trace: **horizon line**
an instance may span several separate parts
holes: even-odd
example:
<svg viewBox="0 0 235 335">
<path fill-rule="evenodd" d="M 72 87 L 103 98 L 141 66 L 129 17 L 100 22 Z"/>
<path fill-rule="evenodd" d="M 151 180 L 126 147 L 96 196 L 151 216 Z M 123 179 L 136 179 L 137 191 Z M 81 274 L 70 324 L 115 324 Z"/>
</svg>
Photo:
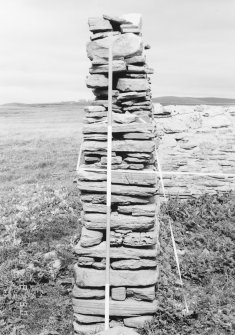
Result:
<svg viewBox="0 0 235 335">
<path fill-rule="evenodd" d="M 48 104 L 46 105 L 53 104 L 60 104 L 86 102 L 93 101 L 93 99 L 87 98 L 82 98 L 78 100 L 54 101 L 52 102 L 12 102 L 0 104 L 0 106 L 12 105 L 16 104 L 20 105 L 31 105 Z M 225 101 L 231 101 L 231 100 L 235 102 L 235 98 L 227 98 L 211 96 L 206 96 L 202 97 L 202 96 L 197 97 L 187 96 L 180 96 L 168 95 L 166 96 L 157 96 L 152 98 L 152 100 L 157 99 L 167 99 L 165 98 L 172 99 L 191 99 L 195 100 L 206 99 L 213 99 Z"/>
</svg>

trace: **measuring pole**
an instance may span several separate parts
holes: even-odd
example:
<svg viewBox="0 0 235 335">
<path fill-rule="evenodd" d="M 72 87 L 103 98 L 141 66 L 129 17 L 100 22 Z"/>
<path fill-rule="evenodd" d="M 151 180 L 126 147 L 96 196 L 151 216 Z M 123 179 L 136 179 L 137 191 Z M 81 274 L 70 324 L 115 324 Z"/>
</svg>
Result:
<svg viewBox="0 0 235 335">
<path fill-rule="evenodd" d="M 105 330 L 109 329 L 110 301 L 110 242 L 110 232 L 111 210 L 111 181 L 112 159 L 112 57 L 113 59 L 112 52 L 112 36 L 110 36 L 109 55 L 109 60 L 108 83 L 108 113 L 107 117 L 108 121 L 107 132 L 107 196 L 106 200 L 107 210 L 106 235 L 106 269 L 105 298 Z"/>
</svg>

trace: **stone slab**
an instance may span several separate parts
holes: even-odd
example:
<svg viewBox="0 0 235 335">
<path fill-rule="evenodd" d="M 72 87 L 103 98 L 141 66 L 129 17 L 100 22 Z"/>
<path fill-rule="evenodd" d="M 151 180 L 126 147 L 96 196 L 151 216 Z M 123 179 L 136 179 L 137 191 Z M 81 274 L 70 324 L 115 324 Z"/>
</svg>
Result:
<svg viewBox="0 0 235 335">
<path fill-rule="evenodd" d="M 111 202 L 114 203 L 126 205 L 133 204 L 146 204 L 150 201 L 146 198 L 140 197 L 127 196 L 117 195 L 112 195 L 111 198 Z M 98 204 L 102 203 L 103 204 L 105 203 L 106 205 L 106 194 L 102 194 L 96 193 L 98 194 L 82 194 L 81 196 L 81 200 L 84 201 L 91 202 L 94 204 Z"/>
<path fill-rule="evenodd" d="M 86 119 L 93 118 L 97 118 L 96 122 L 97 120 L 98 122 L 98 118 L 100 121 L 100 118 L 106 118 L 107 116 L 107 111 L 102 111 L 104 112 L 99 111 L 97 112 L 92 112 L 86 113 Z"/>
<path fill-rule="evenodd" d="M 127 66 L 127 68 L 128 72 L 135 73 L 152 73 L 153 71 L 154 70 L 150 69 L 145 65 L 133 65 L 131 64 Z"/>
<path fill-rule="evenodd" d="M 142 174 L 133 172 L 132 170 L 132 173 L 122 171 L 121 173 L 117 171 L 112 171 L 112 183 L 115 184 L 133 185 L 142 186 L 150 186 L 155 184 L 158 183 L 158 179 L 156 178 L 156 174 L 153 170 L 152 172 L 148 170 L 146 174 L 142 173 Z M 106 173 L 100 172 L 94 172 L 82 170 L 79 170 L 77 175 L 79 180 L 88 182 L 90 181 L 94 182 L 95 181 L 106 181 L 107 177 Z M 133 210 L 134 212 L 134 207 Z"/>
<path fill-rule="evenodd" d="M 83 139 L 86 140 L 90 140 L 103 141 L 107 141 L 107 135 L 105 134 L 84 134 Z"/>
<path fill-rule="evenodd" d="M 132 113 L 127 112 L 123 114 L 118 113 L 114 113 L 112 114 L 112 118 L 113 122 L 124 124 L 129 124 L 137 121 L 138 120 L 138 116 L 134 115 L 130 114 Z"/>
<path fill-rule="evenodd" d="M 102 323 L 104 323 L 105 320 L 103 316 L 88 315 L 76 313 L 74 313 L 74 317 L 77 322 L 84 324 Z"/>
<path fill-rule="evenodd" d="M 157 193 L 158 187 L 149 187 L 130 185 L 122 185 L 112 184 L 112 188 L 111 190 L 112 194 L 117 194 L 127 196 L 137 196 L 148 197 L 153 195 Z M 78 189 L 82 191 L 95 192 L 93 193 L 100 192 L 106 192 L 106 188 L 107 186 L 105 181 L 103 182 L 90 182 L 82 181 L 78 180 L 77 183 Z"/>
<path fill-rule="evenodd" d="M 143 158 L 144 160 L 144 158 L 149 159 L 151 156 L 151 154 L 147 153 L 128 153 L 127 156 L 130 157 L 141 158 L 139 159 Z"/>
<path fill-rule="evenodd" d="M 153 227 L 156 220 L 152 217 L 139 216 L 138 218 L 130 215 L 126 215 L 118 214 L 116 211 L 111 214 L 111 219 L 110 223 L 111 229 L 138 230 L 147 230 Z M 82 221 L 85 225 L 87 229 L 102 230 L 106 229 L 107 221 L 107 215 L 100 213 L 84 213 L 82 216 Z M 148 240 L 153 242 L 153 238 L 149 238 L 154 234 L 152 233 L 148 233 L 148 238 L 144 232 L 141 236 L 137 233 L 132 236 L 126 237 L 125 242 L 127 244 L 135 241 L 136 244 L 139 240 L 140 245 L 142 241 L 147 243 Z"/>
<path fill-rule="evenodd" d="M 144 300 L 149 301 L 153 301 L 155 298 L 155 287 L 153 284 L 152 286 L 146 287 L 128 287 L 127 290 L 127 297 L 129 297 L 139 301 L 143 301 Z"/>
<path fill-rule="evenodd" d="M 143 316 L 133 317 L 129 318 L 125 318 L 124 321 L 124 325 L 128 327 L 139 328 L 143 327 L 146 322 L 150 322 L 153 318 L 153 315 L 145 315 Z"/>
<path fill-rule="evenodd" d="M 146 159 L 147 158 L 138 158 L 126 156 L 128 157 L 124 159 L 125 162 L 130 163 L 145 163 L 149 162 L 150 158 L 150 157 Z"/>
<path fill-rule="evenodd" d="M 117 98 L 118 103 L 119 102 L 126 101 L 131 99 L 135 99 L 146 98 L 146 92 L 129 92 L 125 93 L 120 93 Z"/>
<path fill-rule="evenodd" d="M 120 301 L 110 300 L 110 316 L 123 317 L 143 315 L 148 315 L 157 311 L 158 307 L 158 301 L 149 302 L 141 301 L 136 301 L 131 299 L 127 299 L 124 301 Z M 88 301 L 80 299 L 73 299 L 74 312 L 81 314 L 95 315 L 99 315 L 104 316 L 105 307 L 105 300 L 92 300 Z"/>
<path fill-rule="evenodd" d="M 155 269 L 137 270 L 139 271 L 131 270 L 116 270 L 110 269 L 110 285 L 115 287 L 120 286 L 138 286 L 142 287 L 144 286 L 153 285 L 157 283 L 159 275 L 158 271 Z M 74 268 L 76 285 L 80 287 L 103 287 L 105 284 L 105 270 L 98 270 L 90 268 L 86 268 L 78 267 L 75 263 Z"/>
<path fill-rule="evenodd" d="M 107 213 L 107 208 L 106 204 L 94 204 L 90 202 L 84 202 L 83 201 L 82 206 L 84 212 L 102 213 Z"/>
<path fill-rule="evenodd" d="M 105 331 L 103 331 L 96 335 L 140 335 L 132 329 L 128 327 L 120 326 L 119 326 Z"/>
<path fill-rule="evenodd" d="M 88 88 L 101 88 L 108 87 L 108 79 L 105 75 L 101 74 L 92 74 L 87 77 L 86 84 Z"/>
<path fill-rule="evenodd" d="M 121 91 L 122 92 L 130 92 L 137 91 L 135 92 L 143 91 L 147 91 L 149 88 L 149 84 L 147 80 L 145 79 L 139 78 L 141 79 L 123 78 L 119 78 L 117 84 L 117 89 Z M 130 64 L 128 67 L 131 66 Z"/>
<path fill-rule="evenodd" d="M 98 39 L 109 37 L 111 34 L 111 36 L 120 35 L 121 33 L 122 32 L 114 31 L 104 31 L 102 32 L 95 32 L 91 34 L 90 39 L 92 41 Z M 100 61 L 98 62 L 94 61 L 94 64 L 107 64 L 108 61 L 106 60 L 102 60 L 104 61 Z"/>
<path fill-rule="evenodd" d="M 141 29 L 142 27 L 143 22 L 141 21 L 143 21 L 142 16 L 140 13 L 127 13 L 129 14 L 125 14 L 121 16 L 124 19 L 132 24 L 132 25 Z M 124 23 L 123 23 L 124 25 L 126 24 Z"/>
<path fill-rule="evenodd" d="M 88 247 L 93 246 L 98 244 L 102 241 L 103 237 L 103 233 L 100 231 L 98 231 L 90 230 L 83 226 L 82 228 L 80 242 L 81 240 L 81 245 L 84 247 Z"/>
<path fill-rule="evenodd" d="M 83 288 L 79 287 L 75 284 L 72 291 L 72 296 L 76 298 L 89 299 L 95 298 L 96 299 L 103 299 L 105 296 L 105 292 L 104 288 L 100 289 L 94 288 Z"/>
<path fill-rule="evenodd" d="M 113 259 L 143 259 L 147 258 L 154 259 L 159 255 L 160 250 L 159 245 L 156 245 L 156 246 L 146 249 L 131 248 L 123 247 L 117 247 L 119 248 L 111 247 L 110 250 L 110 258 Z M 106 242 L 104 241 L 99 244 L 99 245 L 88 248 L 82 248 L 80 242 L 76 243 L 78 244 L 74 247 L 74 251 L 77 255 L 98 258 L 106 258 Z"/>
<path fill-rule="evenodd" d="M 88 113 L 97 112 L 104 112 L 106 111 L 105 107 L 101 106 L 95 106 L 91 105 L 93 106 L 86 106 L 84 109 L 84 111 Z"/>
<path fill-rule="evenodd" d="M 93 334 L 104 330 L 105 328 L 105 327 L 104 323 L 90 324 L 81 324 L 75 321 L 73 322 L 73 326 L 75 334 L 80 334 L 78 335 L 85 334 Z"/>
<path fill-rule="evenodd" d="M 156 210 L 156 205 L 154 202 L 153 204 L 141 205 L 136 205 L 122 206 L 118 206 L 117 211 L 124 214 L 130 214 L 134 216 L 143 216 L 141 215 L 148 216 L 155 216 Z"/>
<path fill-rule="evenodd" d="M 99 270 L 104 270 L 106 267 L 105 263 L 102 261 L 100 262 L 94 262 L 92 265 L 93 268 Z"/>
<path fill-rule="evenodd" d="M 149 259 L 145 258 L 147 259 L 131 259 L 119 260 L 111 262 L 111 267 L 114 269 L 126 269 L 133 270 L 147 268 L 156 268 L 157 266 L 157 260 L 155 259 Z"/>
<path fill-rule="evenodd" d="M 89 30 L 93 32 L 98 31 L 111 31 L 113 30 L 112 26 L 109 21 L 104 19 L 100 17 L 90 17 L 88 20 Z"/>
<path fill-rule="evenodd" d="M 139 73 L 135 73 L 127 72 L 126 75 L 127 78 L 143 78 L 147 79 L 147 74 Z"/>
<path fill-rule="evenodd" d="M 154 143 L 155 142 L 146 140 L 147 141 L 129 140 L 125 140 L 121 141 L 115 140 L 112 143 L 112 149 L 113 151 L 122 152 L 137 152 L 142 153 L 140 152 L 150 153 L 154 151 Z M 107 142 L 86 141 L 83 144 L 83 149 L 91 152 L 99 150 L 102 151 L 107 151 Z"/>
<path fill-rule="evenodd" d="M 108 100 L 108 88 L 106 87 L 93 87 L 92 91 L 95 96 L 100 99 L 101 98 L 107 98 Z M 113 98 L 118 96 L 119 92 L 118 90 L 112 90 L 112 96 Z M 99 75 L 97 74 L 93 74 L 92 76 L 96 75 L 97 76 Z"/>
<path fill-rule="evenodd" d="M 112 71 L 115 72 L 122 72 L 126 71 L 126 63 L 122 60 L 114 60 L 112 63 Z M 89 72 L 92 74 L 104 73 L 108 73 L 109 69 L 109 65 L 107 64 L 103 64 L 105 65 L 100 65 L 94 66 L 94 65 L 90 68 Z"/>
<path fill-rule="evenodd" d="M 136 56 L 129 58 L 126 59 L 126 63 L 129 64 L 144 64 L 146 61 L 146 57 L 142 55 L 138 56 Z"/>
<path fill-rule="evenodd" d="M 133 122 L 130 124 L 113 124 L 112 129 L 112 133 L 138 133 L 136 132 L 143 133 L 152 133 L 154 128 L 155 127 L 151 124 L 145 124 L 138 122 Z M 84 125 L 83 128 L 83 132 L 84 134 L 91 133 L 102 133 L 107 134 L 107 125 L 101 124 L 92 124 L 88 125 Z"/>
<path fill-rule="evenodd" d="M 108 20 L 113 23 L 117 25 L 132 23 L 129 21 L 124 18 L 115 16 L 112 16 L 104 14 L 103 17 L 104 19 Z"/>
<path fill-rule="evenodd" d="M 112 157 L 111 160 L 112 165 L 115 164 L 121 164 L 122 162 L 122 157 L 120 156 L 114 156 L 116 157 Z M 107 156 L 103 156 L 102 158 L 101 156 L 101 165 L 107 165 Z"/>
<path fill-rule="evenodd" d="M 100 160 L 100 158 L 95 156 L 85 156 L 84 158 L 85 162 L 92 163 L 99 162 Z"/>
<path fill-rule="evenodd" d="M 136 247 L 145 247 L 149 246 L 154 245 L 157 243 L 157 237 L 156 232 L 150 231 L 152 232 L 136 232 L 128 233 L 128 234 L 124 236 L 123 243 L 123 245 L 127 246 Z"/>
<path fill-rule="evenodd" d="M 112 300 L 124 301 L 126 298 L 126 287 L 114 287 L 112 288 L 111 289 L 111 294 Z"/>
<path fill-rule="evenodd" d="M 95 261 L 95 259 L 91 257 L 85 257 L 81 256 L 80 258 L 79 256 L 78 262 L 79 266 L 92 266 L 92 265 Z"/>
<path fill-rule="evenodd" d="M 123 241 L 123 233 L 118 232 L 114 231 L 111 231 L 110 236 L 110 245 L 113 246 L 121 246 Z"/>
<path fill-rule="evenodd" d="M 131 112 L 132 111 L 142 111 L 143 109 L 145 110 L 149 110 L 149 112 L 152 108 L 151 106 L 143 105 L 145 106 L 139 105 L 141 106 L 131 105 L 133 106 L 128 106 L 123 108 L 123 110 Z"/>
</svg>

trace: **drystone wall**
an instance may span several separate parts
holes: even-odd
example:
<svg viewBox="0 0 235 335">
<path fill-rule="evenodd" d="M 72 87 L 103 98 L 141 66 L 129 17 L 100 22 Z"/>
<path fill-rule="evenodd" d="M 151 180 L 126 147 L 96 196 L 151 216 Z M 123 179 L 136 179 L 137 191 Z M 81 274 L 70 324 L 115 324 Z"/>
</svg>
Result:
<svg viewBox="0 0 235 335">
<path fill-rule="evenodd" d="M 157 260 L 159 249 L 158 235 L 159 227 L 158 215 L 159 207 L 158 193 L 159 182 L 155 172 L 155 142 L 156 128 L 154 120 L 149 75 L 152 71 L 146 64 L 144 50 L 150 47 L 143 45 L 141 30 L 142 20 L 139 15 L 127 15 L 120 18 L 107 16 L 89 19 L 89 28 L 92 33 L 91 40 L 87 45 L 87 53 L 91 63 L 90 74 L 86 80 L 87 87 L 92 89 L 95 99 L 91 105 L 85 108 L 85 115 L 83 131 L 83 153 L 77 181 L 81 196 L 82 210 L 81 220 L 82 224 L 81 238 L 75 249 L 78 259 L 74 268 L 75 280 L 73 291 L 74 327 L 75 333 L 83 332 L 98 331 L 104 328 L 105 299 L 106 229 L 106 197 L 107 131 L 108 88 L 108 49 L 111 35 L 113 42 L 113 72 L 112 123 L 113 127 L 112 150 L 112 193 L 110 269 L 110 328 L 119 325 L 132 328 L 140 327 L 147 320 L 151 319 L 157 308 L 157 302 L 155 292 L 159 274 Z"/>
<path fill-rule="evenodd" d="M 199 195 L 203 193 L 214 193 L 218 191 L 222 192 L 230 190 L 235 190 L 235 177 L 230 174 L 235 174 L 235 106 L 208 106 L 204 105 L 196 106 L 163 106 L 155 103 L 154 114 L 158 129 L 159 141 L 159 147 L 158 151 L 163 171 L 199 173 L 212 173 L 216 174 L 212 176 L 189 175 L 185 174 L 182 175 L 164 174 L 164 181 L 166 193 L 172 195 L 178 195 L 183 198 Z M 223 176 L 217 174 L 225 174 Z"/>
</svg>

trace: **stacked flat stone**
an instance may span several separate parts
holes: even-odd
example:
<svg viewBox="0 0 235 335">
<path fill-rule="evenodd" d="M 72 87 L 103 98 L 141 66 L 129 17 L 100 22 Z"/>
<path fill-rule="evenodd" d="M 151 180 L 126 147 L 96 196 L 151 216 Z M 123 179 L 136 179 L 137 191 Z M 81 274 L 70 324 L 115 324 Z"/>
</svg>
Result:
<svg viewBox="0 0 235 335">
<path fill-rule="evenodd" d="M 75 248 L 78 260 L 74 268 L 75 280 L 73 291 L 74 325 L 75 333 L 104 330 L 105 301 L 106 226 L 107 134 L 108 80 L 108 49 L 111 35 L 113 42 L 113 83 L 112 106 L 112 194 L 110 268 L 110 328 L 119 325 L 134 328 L 142 326 L 144 322 L 151 319 L 157 308 L 156 289 L 159 274 L 157 260 L 159 250 L 158 233 L 159 229 L 158 212 L 159 208 L 157 194 L 159 184 L 155 172 L 155 132 L 149 74 L 153 72 L 146 64 L 144 51 L 148 46 L 144 47 L 141 33 L 142 19 L 140 15 L 132 14 L 118 18 L 105 15 L 101 18 L 89 18 L 89 28 L 92 33 L 91 40 L 87 46 L 87 53 L 92 65 L 86 83 L 93 91 L 95 99 L 91 105 L 85 108 L 85 115 L 83 131 L 83 157 L 77 179 L 82 206 L 82 229 L 80 241 Z"/>
</svg>

